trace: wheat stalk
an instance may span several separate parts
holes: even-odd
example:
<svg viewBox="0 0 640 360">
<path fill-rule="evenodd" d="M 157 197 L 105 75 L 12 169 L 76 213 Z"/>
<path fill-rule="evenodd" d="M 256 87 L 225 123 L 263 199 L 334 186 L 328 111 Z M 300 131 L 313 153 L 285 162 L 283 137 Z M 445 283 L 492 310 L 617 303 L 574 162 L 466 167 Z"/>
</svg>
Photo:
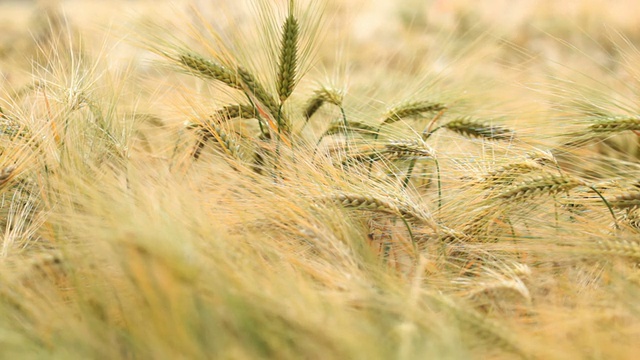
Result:
<svg viewBox="0 0 640 360">
<path fill-rule="evenodd" d="M 458 305 L 447 299 L 434 297 L 434 300 L 446 309 L 448 313 L 453 315 L 456 320 L 462 325 L 466 325 L 470 331 L 480 338 L 485 340 L 487 344 L 492 345 L 525 358 L 528 358 L 517 337 L 499 323 L 476 311 Z"/>
</svg>

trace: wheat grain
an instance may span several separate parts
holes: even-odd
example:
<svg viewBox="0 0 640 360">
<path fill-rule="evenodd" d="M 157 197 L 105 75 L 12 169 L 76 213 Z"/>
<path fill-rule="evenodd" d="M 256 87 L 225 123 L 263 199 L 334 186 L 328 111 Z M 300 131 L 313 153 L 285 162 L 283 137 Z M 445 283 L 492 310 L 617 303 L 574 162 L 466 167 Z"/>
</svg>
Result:
<svg viewBox="0 0 640 360">
<path fill-rule="evenodd" d="M 240 78 L 245 86 L 244 91 L 246 91 L 253 96 L 265 106 L 270 113 L 271 116 L 277 119 L 279 130 L 280 130 L 286 133 L 290 131 L 291 125 L 286 117 L 282 114 L 281 109 L 274 98 L 259 82 L 248 70 L 240 66 L 237 70 Z"/>
</svg>

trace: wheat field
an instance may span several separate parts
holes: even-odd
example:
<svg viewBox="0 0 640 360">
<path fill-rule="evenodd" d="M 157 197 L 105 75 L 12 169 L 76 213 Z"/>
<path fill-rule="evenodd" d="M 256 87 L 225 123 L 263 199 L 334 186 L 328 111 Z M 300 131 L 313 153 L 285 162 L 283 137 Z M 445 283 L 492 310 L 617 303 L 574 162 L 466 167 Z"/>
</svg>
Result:
<svg viewBox="0 0 640 360">
<path fill-rule="evenodd" d="M 640 349 L 640 29 L 637 25 L 640 7 L 635 1 L 612 1 L 328 0 L 42 1 L 1 1 L 0 7 L 0 359 L 634 359 Z"/>
</svg>

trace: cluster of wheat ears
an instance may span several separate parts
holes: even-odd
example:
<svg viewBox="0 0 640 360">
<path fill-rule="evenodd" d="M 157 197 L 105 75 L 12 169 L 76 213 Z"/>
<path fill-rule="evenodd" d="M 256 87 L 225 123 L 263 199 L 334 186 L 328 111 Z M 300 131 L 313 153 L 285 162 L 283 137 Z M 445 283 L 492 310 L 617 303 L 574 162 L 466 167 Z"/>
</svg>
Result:
<svg viewBox="0 0 640 360">
<path fill-rule="evenodd" d="M 397 75 L 389 66 L 379 77 L 371 66 L 369 75 L 402 96 L 376 98 L 371 83 L 351 86 L 312 75 L 324 56 L 316 38 L 323 30 L 322 5 L 317 2 L 273 2 L 254 0 L 256 17 L 224 18 L 235 26 L 216 25 L 224 16 L 209 18 L 189 7 L 190 38 L 182 38 L 166 24 L 141 22 L 136 52 L 154 60 L 117 69 L 106 53 L 85 50 L 72 22 L 51 12 L 43 31 L 28 38 L 35 43 L 28 67 L 31 78 L 22 85 L 6 76 L 0 109 L 0 230 L 0 358 L 271 358 L 286 359 L 541 358 L 633 358 L 640 338 L 640 272 L 640 162 L 635 151 L 640 120 L 633 100 L 606 99 L 608 88 L 582 87 L 572 80 L 557 80 L 543 91 L 550 111 L 506 111 L 465 86 L 456 86 L 445 71 L 422 78 L 403 68 L 418 85 L 391 85 Z M 483 33 L 447 40 L 477 50 L 495 39 Z M 2 47 L 2 62 L 18 68 L 30 46 L 20 56 Z M 496 40 L 494 51 L 510 48 Z M 525 53 L 512 44 L 510 55 Z"/>
</svg>

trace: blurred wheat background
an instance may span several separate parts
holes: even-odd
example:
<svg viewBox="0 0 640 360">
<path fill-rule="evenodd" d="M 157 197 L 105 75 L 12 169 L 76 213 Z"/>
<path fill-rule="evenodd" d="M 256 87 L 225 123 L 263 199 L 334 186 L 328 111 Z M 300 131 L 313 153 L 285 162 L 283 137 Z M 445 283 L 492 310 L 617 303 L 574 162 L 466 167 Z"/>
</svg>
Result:
<svg viewBox="0 0 640 360">
<path fill-rule="evenodd" d="M 529 1 L 325 0 L 55 1 L 0 1 L 0 358 L 13 359 L 205 359 L 460 359 L 477 358 L 578 359 L 634 359 L 640 339 L 640 237 L 640 77 L 640 5 L 633 1 Z"/>
</svg>

